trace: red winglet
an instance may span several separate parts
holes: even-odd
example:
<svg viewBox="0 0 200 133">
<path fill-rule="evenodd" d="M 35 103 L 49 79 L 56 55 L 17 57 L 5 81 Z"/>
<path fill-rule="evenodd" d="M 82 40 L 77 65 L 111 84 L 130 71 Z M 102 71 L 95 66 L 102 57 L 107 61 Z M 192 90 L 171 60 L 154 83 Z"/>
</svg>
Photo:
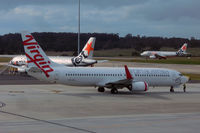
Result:
<svg viewBox="0 0 200 133">
<path fill-rule="evenodd" d="M 125 67 L 126 77 L 128 79 L 133 79 L 131 74 L 130 73 L 129 69 L 128 69 L 127 65 L 123 66 Z"/>
</svg>

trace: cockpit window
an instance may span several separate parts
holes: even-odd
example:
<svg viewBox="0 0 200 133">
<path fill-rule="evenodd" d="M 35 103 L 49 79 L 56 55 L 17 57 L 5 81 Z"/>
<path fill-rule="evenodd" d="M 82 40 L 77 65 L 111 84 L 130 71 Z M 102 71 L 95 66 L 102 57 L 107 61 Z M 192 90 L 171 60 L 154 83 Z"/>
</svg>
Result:
<svg viewBox="0 0 200 133">
<path fill-rule="evenodd" d="M 183 76 L 180 72 L 179 76 Z"/>
</svg>

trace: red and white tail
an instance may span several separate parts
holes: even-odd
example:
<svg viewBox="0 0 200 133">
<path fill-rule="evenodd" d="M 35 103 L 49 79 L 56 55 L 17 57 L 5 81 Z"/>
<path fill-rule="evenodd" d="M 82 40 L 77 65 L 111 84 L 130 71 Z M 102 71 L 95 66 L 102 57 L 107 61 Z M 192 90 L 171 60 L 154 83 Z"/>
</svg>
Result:
<svg viewBox="0 0 200 133">
<path fill-rule="evenodd" d="M 185 44 L 181 47 L 181 50 L 185 53 L 187 49 L 187 43 L 183 43 Z"/>
<path fill-rule="evenodd" d="M 83 54 L 87 57 L 85 58 L 87 58 L 91 59 L 93 56 L 93 54 L 95 43 L 96 38 L 94 37 L 90 37 L 88 41 L 84 47 L 81 53 L 80 54 L 82 53 Z"/>
<path fill-rule="evenodd" d="M 185 54 L 186 54 L 187 47 L 187 43 L 184 43 L 182 47 L 177 51 L 177 55 L 181 56 Z"/>
<path fill-rule="evenodd" d="M 35 68 L 39 69 L 38 68 L 45 74 L 47 78 L 49 77 L 49 73 L 53 72 L 55 70 L 52 67 L 53 63 L 54 64 L 47 56 L 39 45 L 31 34 L 27 32 L 22 32 L 21 34 L 23 42 L 25 52 L 25 56 L 26 54 L 27 60 L 28 68 Z"/>
</svg>

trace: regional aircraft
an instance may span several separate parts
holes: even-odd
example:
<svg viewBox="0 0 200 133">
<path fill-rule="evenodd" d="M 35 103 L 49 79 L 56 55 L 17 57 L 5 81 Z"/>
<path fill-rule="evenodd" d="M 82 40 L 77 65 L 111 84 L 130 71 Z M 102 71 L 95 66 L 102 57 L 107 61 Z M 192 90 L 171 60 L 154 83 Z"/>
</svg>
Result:
<svg viewBox="0 0 200 133">
<path fill-rule="evenodd" d="M 184 43 L 182 47 L 176 52 L 170 51 L 145 51 L 139 55 L 142 55 L 140 56 L 148 57 L 152 59 L 158 58 L 159 59 L 166 59 L 168 57 L 174 57 L 179 56 L 188 55 L 188 53 L 186 53 L 187 47 L 187 43 Z"/>
<path fill-rule="evenodd" d="M 39 45 L 35 40 L 32 35 L 28 33 L 24 33 L 22 36 L 23 43 L 26 57 L 27 57 L 27 66 L 26 71 L 29 75 L 41 80 L 62 84 L 70 85 L 75 86 L 91 86 L 98 87 L 98 92 L 104 92 L 106 88 L 111 89 L 111 93 L 118 93 L 118 89 L 127 88 L 132 92 L 137 91 L 147 91 L 150 86 L 171 86 L 171 90 L 172 89 L 186 83 L 188 80 L 188 78 L 184 76 L 179 72 L 174 70 L 159 68 L 130 68 L 130 69 L 126 66 L 121 68 L 101 67 L 68 67 L 62 64 L 55 63 L 47 56 Z"/>
<path fill-rule="evenodd" d="M 95 47 L 95 42 L 96 38 L 94 37 L 90 37 L 90 38 L 80 53 L 77 57 L 73 57 L 59 56 L 49 56 L 49 58 L 53 61 L 57 63 L 66 65 L 67 66 L 91 66 L 96 63 L 100 62 L 104 62 L 107 60 L 96 60 L 92 59 L 93 55 L 94 45 Z M 9 66 L 13 67 L 11 68 L 16 68 L 16 71 L 19 72 L 25 72 L 25 69 L 27 65 L 27 57 L 24 55 L 18 55 L 20 56 L 16 56 L 9 62 Z"/>
</svg>

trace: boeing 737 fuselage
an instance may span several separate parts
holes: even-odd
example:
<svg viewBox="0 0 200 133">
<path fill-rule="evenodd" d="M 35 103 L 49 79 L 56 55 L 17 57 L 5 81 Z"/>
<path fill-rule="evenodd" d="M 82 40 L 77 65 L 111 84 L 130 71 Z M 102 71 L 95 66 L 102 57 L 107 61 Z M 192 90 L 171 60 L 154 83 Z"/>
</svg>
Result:
<svg viewBox="0 0 200 133">
<path fill-rule="evenodd" d="M 67 67 L 61 64 L 58 64 L 50 60 L 35 40 L 29 38 L 32 38 L 32 35 L 25 33 L 22 36 L 25 53 L 27 60 L 28 66 L 26 70 L 28 74 L 38 79 L 46 81 L 75 86 L 93 86 L 98 87 L 99 92 L 103 92 L 105 87 L 111 89 L 111 93 L 117 93 L 117 90 L 125 87 L 132 91 L 147 91 L 149 86 L 167 86 L 176 87 L 186 83 L 189 79 L 181 74 L 181 73 L 174 70 L 158 68 L 132 68 L 128 69 L 126 65 L 124 68 L 105 68 L 107 67 L 99 68 L 94 68 L 88 67 L 90 68 L 80 67 L 73 68 L 71 67 Z"/>
<path fill-rule="evenodd" d="M 188 55 L 188 53 L 186 53 L 187 48 L 187 44 L 185 43 L 177 52 L 169 51 L 145 51 L 141 53 L 141 56 L 146 57 L 148 57 L 152 59 L 158 58 L 159 59 L 165 59 L 169 57 L 173 57 L 180 56 Z"/>
</svg>

